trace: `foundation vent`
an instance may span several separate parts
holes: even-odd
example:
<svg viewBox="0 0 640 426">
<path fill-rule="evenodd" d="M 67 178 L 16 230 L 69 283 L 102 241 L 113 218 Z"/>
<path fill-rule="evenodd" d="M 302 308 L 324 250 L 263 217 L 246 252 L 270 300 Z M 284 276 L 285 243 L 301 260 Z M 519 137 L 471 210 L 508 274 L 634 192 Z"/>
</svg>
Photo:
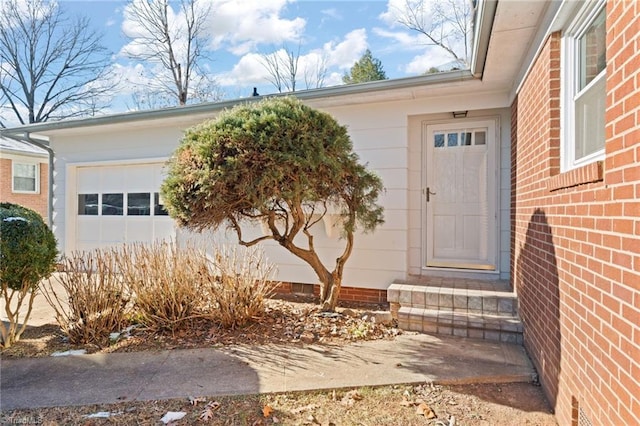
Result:
<svg viewBox="0 0 640 426">
<path fill-rule="evenodd" d="M 580 406 L 578 409 L 578 420 L 577 422 L 578 426 L 593 426 L 592 422 L 590 420 L 587 416 L 583 409 Z"/>
<path fill-rule="evenodd" d="M 572 426 L 594 426 L 584 411 L 580 406 L 576 398 L 572 396 L 572 423 L 571 421 Z"/>
</svg>

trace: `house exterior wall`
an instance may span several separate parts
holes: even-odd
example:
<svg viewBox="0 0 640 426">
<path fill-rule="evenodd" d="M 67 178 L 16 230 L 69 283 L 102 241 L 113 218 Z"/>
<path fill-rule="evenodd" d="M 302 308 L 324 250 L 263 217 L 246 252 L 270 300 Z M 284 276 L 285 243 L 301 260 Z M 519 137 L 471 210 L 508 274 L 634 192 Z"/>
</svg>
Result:
<svg viewBox="0 0 640 426">
<path fill-rule="evenodd" d="M 385 223 L 372 234 L 358 234 L 355 239 L 355 248 L 346 266 L 343 285 L 348 287 L 384 290 L 396 279 L 406 278 L 409 264 L 409 204 L 420 200 L 411 200 L 416 195 L 421 199 L 420 191 L 408 191 L 410 175 L 409 170 L 408 116 L 424 113 L 432 114 L 436 111 L 468 109 L 489 109 L 505 105 L 507 94 L 501 93 L 470 100 L 466 96 L 450 97 L 439 102 L 427 102 L 416 100 L 360 104 L 356 106 L 328 105 L 313 101 L 307 103 L 332 114 L 338 122 L 347 126 L 356 151 L 362 162 L 381 176 L 386 189 L 380 200 L 385 209 Z M 55 218 L 53 228 L 62 250 L 72 250 L 73 220 L 75 213 L 74 171 L 78 166 L 161 161 L 169 157 L 178 144 L 184 128 L 202 121 L 203 117 L 194 117 L 193 122 L 176 125 L 168 122 L 138 123 L 134 126 L 114 126 L 108 130 L 96 129 L 85 129 L 64 135 L 51 135 L 51 144 L 56 154 L 54 201 Z M 309 266 L 273 242 L 266 241 L 262 243 L 270 260 L 278 265 L 278 279 L 286 282 L 317 283 L 317 278 Z M 337 235 L 329 236 L 320 228 L 313 242 L 326 265 L 331 265 L 336 257 L 336 249 L 341 250 L 343 246 Z M 220 243 L 237 244 L 236 236 L 222 231 L 213 235 L 197 236 Z M 182 230 L 176 230 L 176 238 L 180 241 L 196 237 Z M 245 232 L 246 239 L 258 235 L 259 229 Z"/>
<path fill-rule="evenodd" d="M 594 424 L 640 424 L 640 53 L 640 7 L 638 2 L 612 0 L 607 3 L 606 133 L 605 160 L 560 173 L 560 32 L 553 33 L 546 41 L 512 105 L 512 277 L 519 299 L 520 314 L 523 320 L 525 345 L 538 371 L 542 385 L 555 410 L 560 425 L 579 425 L 581 417 Z"/>
<path fill-rule="evenodd" d="M 48 159 L 41 156 L 28 156 L 11 153 L 0 153 L 0 202 L 9 202 L 21 205 L 37 212 L 47 221 L 48 213 Z M 39 163 L 39 189 L 37 193 L 19 193 L 13 192 L 12 187 L 13 176 L 12 171 L 14 162 L 23 163 Z"/>
</svg>

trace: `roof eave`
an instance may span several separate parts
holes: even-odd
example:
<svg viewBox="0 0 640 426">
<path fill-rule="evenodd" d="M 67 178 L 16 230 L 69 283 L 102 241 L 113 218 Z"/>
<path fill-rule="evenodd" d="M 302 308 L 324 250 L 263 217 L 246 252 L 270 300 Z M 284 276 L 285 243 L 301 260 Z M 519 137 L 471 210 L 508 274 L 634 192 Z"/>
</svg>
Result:
<svg viewBox="0 0 640 426">
<path fill-rule="evenodd" d="M 489 46 L 498 0 L 478 0 L 475 13 L 474 25 L 474 44 L 471 58 L 470 71 L 475 78 L 481 78 L 483 74 Z"/>
<path fill-rule="evenodd" d="M 294 96 L 302 100 L 311 100 L 358 95 L 402 89 L 470 80 L 475 79 L 469 70 L 458 70 L 447 72 L 396 79 L 385 80 L 315 89 L 289 93 L 285 93 L 215 102 L 153 110 L 128 112 L 89 118 L 78 119 L 39 123 L 4 129 L 0 129 L 0 134 L 8 137 L 29 134 L 45 134 L 49 131 L 124 123 L 139 121 L 163 119 L 217 111 L 232 107 L 240 103 L 256 101 L 267 97 L 280 96 Z"/>
</svg>

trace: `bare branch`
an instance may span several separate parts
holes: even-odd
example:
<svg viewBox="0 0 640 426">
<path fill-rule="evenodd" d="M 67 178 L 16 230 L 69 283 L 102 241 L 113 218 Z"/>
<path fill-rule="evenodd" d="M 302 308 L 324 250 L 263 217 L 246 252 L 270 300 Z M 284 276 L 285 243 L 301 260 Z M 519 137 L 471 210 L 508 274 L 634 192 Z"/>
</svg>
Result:
<svg viewBox="0 0 640 426">
<path fill-rule="evenodd" d="M 132 0 L 125 10 L 125 16 L 138 26 L 137 32 L 129 35 L 132 41 L 126 52 L 130 57 L 148 62 L 152 70 L 148 92 L 161 91 L 176 99 L 179 105 L 185 105 L 191 100 L 214 100 L 219 98 L 219 92 L 210 88 L 217 86 L 213 77 L 204 72 L 203 62 L 208 59 L 205 53 L 206 40 L 205 25 L 210 13 L 211 3 L 192 0 L 181 0 L 176 23 L 170 17 L 174 15 L 168 0 Z"/>
<path fill-rule="evenodd" d="M 306 89 L 320 88 L 324 87 L 325 81 L 328 71 L 328 58 L 326 53 L 322 53 L 322 55 L 318 56 L 312 63 L 308 63 L 305 69 L 304 77 Z"/>
<path fill-rule="evenodd" d="M 297 52 L 291 51 L 285 43 L 281 49 L 275 50 L 268 54 L 263 54 L 261 58 L 262 63 L 269 75 L 267 79 L 281 94 L 284 90 L 288 92 L 295 92 L 298 75 L 298 67 L 300 56 L 301 45 L 299 43 Z"/>
<path fill-rule="evenodd" d="M 111 65 L 109 52 L 101 43 L 101 35 L 91 30 L 87 18 L 69 19 L 55 3 L 38 0 L 23 2 L 16 0 L 3 0 L 0 5 L 0 92 L 5 108 L 10 110 L 21 124 L 40 122 L 49 120 L 92 115 L 98 110 L 108 105 L 116 82 L 110 81 L 108 74 Z"/>
<path fill-rule="evenodd" d="M 425 37 L 425 45 L 437 46 L 447 52 L 457 61 L 468 66 L 469 62 L 469 44 L 472 33 L 472 19 L 474 11 L 472 0 L 405 0 L 403 7 L 398 13 L 397 22 L 412 31 L 418 32 Z"/>
<path fill-rule="evenodd" d="M 280 61 L 278 55 L 278 51 L 274 51 L 268 54 L 263 54 L 261 60 L 269 75 L 267 79 L 276 89 L 280 93 L 282 93 L 283 80 L 284 78 L 280 69 Z"/>
</svg>

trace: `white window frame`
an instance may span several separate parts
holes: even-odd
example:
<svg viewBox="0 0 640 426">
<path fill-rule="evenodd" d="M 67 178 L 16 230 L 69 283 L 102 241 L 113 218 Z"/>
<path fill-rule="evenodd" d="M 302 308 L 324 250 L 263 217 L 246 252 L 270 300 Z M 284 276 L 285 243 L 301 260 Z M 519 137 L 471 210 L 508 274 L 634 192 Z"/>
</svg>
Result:
<svg viewBox="0 0 640 426">
<path fill-rule="evenodd" d="M 576 142 L 576 104 L 575 97 L 578 93 L 579 75 L 579 39 L 583 36 L 602 10 L 606 7 L 606 0 L 600 0 L 595 2 L 588 2 L 574 11 L 573 18 L 564 31 L 561 42 L 561 102 L 560 106 L 561 114 L 561 144 L 560 149 L 561 163 L 561 172 L 568 171 L 596 161 L 604 160 L 605 154 L 604 141 L 601 149 L 578 159 L 575 158 Z M 606 69 L 601 72 L 581 90 L 583 94 L 606 78 Z"/>
<path fill-rule="evenodd" d="M 40 167 L 39 163 L 35 162 L 15 161 L 15 159 L 12 163 L 12 193 L 35 194 L 40 194 Z M 16 165 L 25 166 L 31 166 L 34 168 L 35 176 L 35 188 L 33 191 L 16 189 L 15 185 L 16 171 Z"/>
</svg>

